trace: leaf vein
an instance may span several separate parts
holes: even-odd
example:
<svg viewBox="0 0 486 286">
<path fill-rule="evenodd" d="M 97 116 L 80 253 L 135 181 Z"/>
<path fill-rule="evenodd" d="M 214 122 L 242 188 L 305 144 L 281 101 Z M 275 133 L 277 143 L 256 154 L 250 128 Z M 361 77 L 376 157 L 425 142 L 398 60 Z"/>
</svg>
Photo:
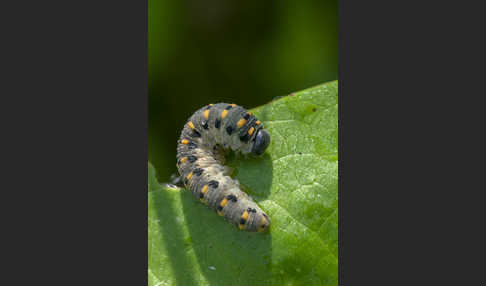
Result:
<svg viewBox="0 0 486 286">
<path fill-rule="evenodd" d="M 337 258 L 334 253 L 331 252 L 328 245 L 318 233 L 318 232 L 312 229 L 308 226 L 302 222 L 298 220 L 285 208 L 278 203 L 272 200 L 269 200 L 270 203 L 272 203 L 284 211 L 295 221 L 311 232 L 315 234 L 318 238 L 321 243 L 327 251 L 327 252 L 331 254 L 333 258 L 337 259 Z"/>
</svg>

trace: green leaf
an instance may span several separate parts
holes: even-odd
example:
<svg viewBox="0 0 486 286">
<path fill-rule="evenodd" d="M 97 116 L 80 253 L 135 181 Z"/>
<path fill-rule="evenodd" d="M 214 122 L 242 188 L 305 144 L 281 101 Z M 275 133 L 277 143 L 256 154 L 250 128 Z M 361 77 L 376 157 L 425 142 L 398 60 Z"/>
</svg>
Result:
<svg viewBox="0 0 486 286">
<path fill-rule="evenodd" d="M 338 243 L 338 137 L 337 80 L 283 97 L 268 104 L 251 110 L 262 122 L 271 135 L 272 142 L 263 157 L 230 158 L 227 164 L 235 169 L 234 176 L 267 214 L 272 219 L 269 233 L 251 233 L 239 230 L 202 204 L 188 191 L 159 184 L 155 178 L 155 171 L 149 162 L 148 229 L 149 241 L 148 264 L 149 285 L 337 285 L 338 263 L 337 259 Z"/>
</svg>

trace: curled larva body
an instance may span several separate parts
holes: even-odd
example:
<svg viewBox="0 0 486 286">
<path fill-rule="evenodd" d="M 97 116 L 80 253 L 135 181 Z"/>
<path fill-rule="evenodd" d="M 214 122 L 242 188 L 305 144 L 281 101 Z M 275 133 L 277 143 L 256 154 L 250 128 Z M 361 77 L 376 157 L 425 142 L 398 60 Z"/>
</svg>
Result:
<svg viewBox="0 0 486 286">
<path fill-rule="evenodd" d="M 183 128 L 177 148 L 177 168 L 184 184 L 194 195 L 227 220 L 243 230 L 252 231 L 265 231 L 270 226 L 270 219 L 247 194 L 240 189 L 238 181 L 231 178 L 227 174 L 223 156 L 219 149 L 229 149 L 246 154 L 262 155 L 270 142 L 269 133 L 263 128 L 263 124 L 252 114 L 242 107 L 233 104 L 219 103 L 209 105 L 200 109 L 193 114 Z"/>
</svg>

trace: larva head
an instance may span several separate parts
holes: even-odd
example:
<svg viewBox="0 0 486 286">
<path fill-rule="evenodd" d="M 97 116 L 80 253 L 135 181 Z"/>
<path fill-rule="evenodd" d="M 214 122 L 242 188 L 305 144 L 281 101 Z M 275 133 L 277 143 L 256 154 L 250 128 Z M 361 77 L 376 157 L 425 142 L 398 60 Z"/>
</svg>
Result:
<svg viewBox="0 0 486 286">
<path fill-rule="evenodd" d="M 252 149 L 252 154 L 257 155 L 261 155 L 263 154 L 270 143 L 270 135 L 264 128 L 258 130 L 256 135 L 255 136 L 255 140 Z"/>
</svg>

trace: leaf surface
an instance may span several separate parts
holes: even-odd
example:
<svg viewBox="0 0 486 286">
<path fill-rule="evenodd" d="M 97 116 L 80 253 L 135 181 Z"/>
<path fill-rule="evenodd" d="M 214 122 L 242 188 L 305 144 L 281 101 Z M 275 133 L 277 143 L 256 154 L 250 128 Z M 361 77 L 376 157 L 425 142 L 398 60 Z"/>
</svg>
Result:
<svg viewBox="0 0 486 286">
<path fill-rule="evenodd" d="M 271 227 L 268 233 L 251 233 L 238 230 L 204 205 L 188 191 L 158 183 L 152 166 L 149 162 L 148 228 L 149 242 L 148 265 L 149 285 L 337 285 L 338 263 L 337 257 L 338 247 L 338 110 L 337 80 L 292 94 L 251 110 L 262 122 L 271 135 L 271 143 L 264 156 L 258 158 L 229 156 L 227 164 L 235 170 L 233 176 L 271 218 Z"/>
</svg>

